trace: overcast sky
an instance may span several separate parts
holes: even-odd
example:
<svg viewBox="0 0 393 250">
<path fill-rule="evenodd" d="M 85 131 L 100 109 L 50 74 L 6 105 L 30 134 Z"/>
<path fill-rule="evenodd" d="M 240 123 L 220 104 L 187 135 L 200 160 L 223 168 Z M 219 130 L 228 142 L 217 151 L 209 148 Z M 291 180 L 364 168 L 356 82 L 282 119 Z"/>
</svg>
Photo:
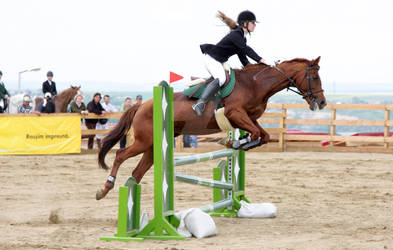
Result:
<svg viewBox="0 0 393 250">
<path fill-rule="evenodd" d="M 355 83 L 361 88 L 365 88 L 366 83 L 372 83 L 374 88 L 384 85 L 393 84 L 391 73 L 393 68 L 393 1 L 389 0 L 371 1 L 349 1 L 337 0 L 323 1 L 301 0 L 275 1 L 268 0 L 247 1 L 243 0 L 207 1 L 150 1 L 125 1 L 69 0 L 65 1 L 25 0 L 1 0 L 0 11 L 0 68 L 3 72 L 3 81 L 11 87 L 15 89 L 19 71 L 40 66 L 42 71 L 23 73 L 22 88 L 38 89 L 46 78 L 46 72 L 51 69 L 54 73 L 54 80 L 61 84 L 81 84 L 83 89 L 95 89 L 94 83 L 101 82 L 97 90 L 150 90 L 153 85 L 163 79 L 169 80 L 169 70 L 185 76 L 196 75 L 208 76 L 201 59 L 200 43 L 216 43 L 229 31 L 215 15 L 219 9 L 235 20 L 240 11 L 248 9 L 254 12 L 260 22 L 252 36 L 247 38 L 249 45 L 269 62 L 299 57 L 311 59 L 321 56 L 320 73 L 324 85 L 330 88 L 334 82 L 337 90 L 346 84 Z M 241 65 L 235 55 L 229 63 L 236 68 Z"/>
</svg>

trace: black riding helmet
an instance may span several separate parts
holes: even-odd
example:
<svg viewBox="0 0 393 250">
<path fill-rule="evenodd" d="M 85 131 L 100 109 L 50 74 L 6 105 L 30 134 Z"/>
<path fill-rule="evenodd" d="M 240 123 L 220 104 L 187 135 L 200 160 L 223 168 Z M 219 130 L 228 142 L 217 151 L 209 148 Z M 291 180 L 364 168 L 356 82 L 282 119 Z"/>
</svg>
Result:
<svg viewBox="0 0 393 250">
<path fill-rule="evenodd" d="M 248 23 L 251 22 L 257 22 L 255 14 L 248 10 L 244 10 L 246 11 L 243 11 L 238 15 L 237 22 L 241 28 L 246 28 L 249 34 L 251 35 L 251 33 L 248 28 Z"/>
<path fill-rule="evenodd" d="M 255 14 L 248 10 L 244 10 L 246 11 L 243 11 L 238 15 L 237 22 L 240 26 L 243 26 L 243 23 L 248 22 L 257 22 Z"/>
<path fill-rule="evenodd" d="M 48 71 L 47 73 L 47 77 L 53 77 L 53 72 L 52 71 Z"/>
</svg>

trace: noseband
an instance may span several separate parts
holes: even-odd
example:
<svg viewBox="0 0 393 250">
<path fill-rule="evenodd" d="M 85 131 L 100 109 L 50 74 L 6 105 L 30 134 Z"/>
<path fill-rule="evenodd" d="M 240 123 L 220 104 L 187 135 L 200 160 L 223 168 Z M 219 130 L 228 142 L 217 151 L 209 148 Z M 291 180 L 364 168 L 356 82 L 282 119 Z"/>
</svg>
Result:
<svg viewBox="0 0 393 250">
<path fill-rule="evenodd" d="M 317 98 L 313 95 L 320 92 L 321 92 L 325 91 L 322 89 L 315 91 L 314 92 L 311 88 L 311 81 L 310 70 L 316 70 L 318 71 L 320 67 L 318 66 L 309 66 L 306 68 L 306 72 L 299 84 L 300 85 L 297 85 L 295 81 L 286 74 L 283 70 L 276 66 L 272 66 L 288 79 L 290 83 L 289 84 L 287 88 L 287 90 L 293 91 L 294 92 L 304 97 L 303 98 L 303 99 L 308 97 L 310 100 L 314 100 Z M 308 90 L 309 91 L 305 92 L 297 86 L 300 86 L 305 79 L 307 79 L 307 84 Z M 291 87 L 295 87 L 297 90 L 292 89 Z"/>
</svg>

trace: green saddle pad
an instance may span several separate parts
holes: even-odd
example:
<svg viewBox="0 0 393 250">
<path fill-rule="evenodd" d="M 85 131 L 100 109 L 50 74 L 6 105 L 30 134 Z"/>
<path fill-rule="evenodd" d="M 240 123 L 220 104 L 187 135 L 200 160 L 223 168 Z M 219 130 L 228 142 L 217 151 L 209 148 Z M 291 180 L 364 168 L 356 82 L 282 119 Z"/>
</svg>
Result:
<svg viewBox="0 0 393 250">
<path fill-rule="evenodd" d="M 224 98 L 230 95 L 232 92 L 234 88 L 236 80 L 235 77 L 235 73 L 233 69 L 231 67 L 230 72 L 230 79 L 229 83 L 222 88 L 220 89 L 219 93 L 221 98 Z M 187 96 L 190 96 L 195 90 L 195 93 L 191 96 L 194 98 L 199 98 L 203 92 L 206 87 L 207 86 L 203 83 L 201 83 L 186 89 L 182 92 Z M 203 86 L 199 86 L 202 84 L 203 84 Z"/>
</svg>

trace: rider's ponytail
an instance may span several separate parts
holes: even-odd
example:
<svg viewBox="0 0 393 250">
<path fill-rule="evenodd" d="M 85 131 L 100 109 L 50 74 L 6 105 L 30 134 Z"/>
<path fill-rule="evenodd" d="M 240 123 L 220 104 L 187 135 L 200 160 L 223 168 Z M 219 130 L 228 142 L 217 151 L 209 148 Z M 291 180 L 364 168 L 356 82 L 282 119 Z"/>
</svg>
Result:
<svg viewBox="0 0 393 250">
<path fill-rule="evenodd" d="M 218 12 L 217 17 L 221 19 L 231 30 L 236 29 L 238 26 L 238 24 L 232 19 L 226 16 L 223 12 L 219 11 Z"/>
</svg>

